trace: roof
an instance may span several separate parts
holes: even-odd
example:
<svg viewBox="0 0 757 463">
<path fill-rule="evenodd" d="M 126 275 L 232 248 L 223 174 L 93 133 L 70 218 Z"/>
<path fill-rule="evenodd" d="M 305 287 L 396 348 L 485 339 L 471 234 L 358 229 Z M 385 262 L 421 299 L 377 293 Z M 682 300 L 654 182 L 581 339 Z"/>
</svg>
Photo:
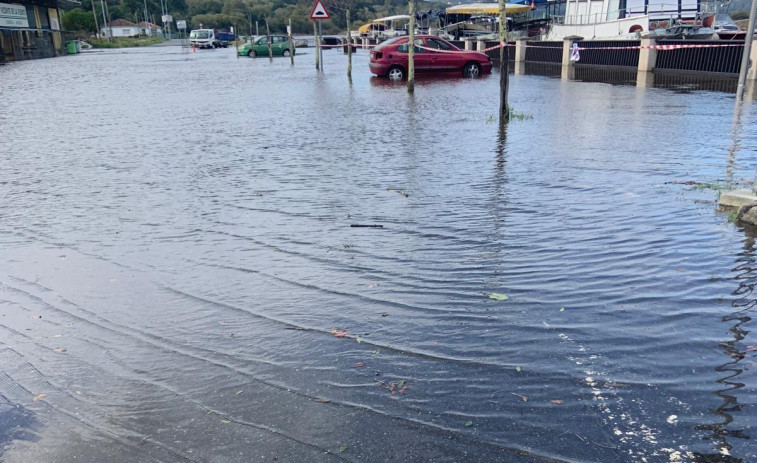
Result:
<svg viewBox="0 0 757 463">
<path fill-rule="evenodd" d="M 139 27 L 144 28 L 150 27 L 156 29 L 161 27 L 157 25 L 152 23 L 142 21 L 138 23 Z"/>
<path fill-rule="evenodd" d="M 125 27 L 136 27 L 136 24 L 124 19 L 117 19 L 106 24 L 108 25 L 106 26 Z"/>
<path fill-rule="evenodd" d="M 393 15 L 395 16 L 391 16 L 380 18 L 378 18 L 372 21 L 373 22 L 391 21 L 398 20 L 409 20 L 411 16 L 407 15 Z"/>
<path fill-rule="evenodd" d="M 494 15 L 499 13 L 499 7 L 497 3 L 473 3 L 469 4 L 458 5 L 446 8 L 446 14 L 490 14 Z M 521 5 L 510 3 L 506 3 L 506 12 L 511 14 L 524 12 L 532 10 L 530 5 Z"/>
</svg>

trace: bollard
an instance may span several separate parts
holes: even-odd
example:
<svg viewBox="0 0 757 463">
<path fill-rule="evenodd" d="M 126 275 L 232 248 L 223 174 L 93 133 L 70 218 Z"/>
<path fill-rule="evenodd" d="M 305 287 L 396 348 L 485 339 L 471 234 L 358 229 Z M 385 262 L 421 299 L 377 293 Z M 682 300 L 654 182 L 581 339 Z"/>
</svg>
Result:
<svg viewBox="0 0 757 463">
<path fill-rule="evenodd" d="M 465 38 L 467 39 L 464 39 L 464 49 L 467 51 L 472 51 L 473 49 L 473 40 L 469 38 Z"/>
<path fill-rule="evenodd" d="M 642 39 L 640 44 L 641 46 L 639 54 L 638 67 L 638 72 L 652 72 L 655 68 L 656 64 L 657 50 L 649 47 L 653 47 L 656 43 L 654 39 L 650 39 Z"/>
<path fill-rule="evenodd" d="M 477 51 L 483 53 L 486 48 L 486 42 L 483 40 L 477 40 Z"/>
<path fill-rule="evenodd" d="M 515 52 L 515 63 L 525 63 L 526 59 L 526 49 L 527 41 L 524 39 L 519 39 L 516 41 Z"/>
</svg>

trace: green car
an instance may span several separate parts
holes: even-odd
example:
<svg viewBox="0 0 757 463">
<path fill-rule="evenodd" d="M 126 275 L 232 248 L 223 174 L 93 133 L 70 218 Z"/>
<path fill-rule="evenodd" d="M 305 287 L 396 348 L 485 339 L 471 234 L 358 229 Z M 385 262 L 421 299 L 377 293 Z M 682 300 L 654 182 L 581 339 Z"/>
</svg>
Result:
<svg viewBox="0 0 757 463">
<path fill-rule="evenodd" d="M 259 56 L 268 56 L 268 44 L 267 40 L 270 36 L 272 54 L 288 57 L 290 53 L 289 47 L 290 43 L 288 37 L 284 35 L 272 35 L 268 36 L 264 36 L 254 37 L 251 42 L 245 43 L 242 47 L 238 48 L 238 55 L 254 57 Z M 293 46 L 292 53 L 296 53 Z"/>
</svg>

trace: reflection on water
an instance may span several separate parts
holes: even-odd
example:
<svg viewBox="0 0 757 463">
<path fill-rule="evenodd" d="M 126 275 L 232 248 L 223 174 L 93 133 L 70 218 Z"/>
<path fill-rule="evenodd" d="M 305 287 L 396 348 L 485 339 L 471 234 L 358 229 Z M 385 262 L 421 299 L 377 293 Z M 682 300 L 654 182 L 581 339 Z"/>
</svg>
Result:
<svg viewBox="0 0 757 463">
<path fill-rule="evenodd" d="M 757 156 L 757 118 L 749 103 L 734 124 L 732 95 L 720 92 L 678 93 L 662 89 L 572 81 L 519 73 L 510 77 L 510 105 L 530 118 L 498 125 L 498 77 L 418 79 L 414 95 L 403 84 L 369 76 L 366 53 L 357 52 L 350 84 L 342 53 L 325 53 L 325 72 L 315 72 L 311 54 L 297 55 L 295 67 L 285 59 L 237 59 L 231 49 L 183 53 L 164 47 L 83 55 L 3 66 L 0 160 L 0 341 L 17 354 L 0 357 L 0 369 L 13 373 L 1 394 L 38 416 L 37 441 L 14 440 L 2 453 L 5 461 L 123 461 L 390 461 L 518 461 L 656 462 L 712 460 L 756 461 L 751 429 L 757 426 L 754 359 L 750 329 L 752 244 L 742 249 L 743 233 L 715 212 L 716 192 L 690 186 L 752 179 Z M 207 86 L 207 78 L 220 68 L 234 85 Z M 736 254 L 737 302 L 730 306 Z M 46 93 L 52 75 L 64 91 Z"/>
</svg>

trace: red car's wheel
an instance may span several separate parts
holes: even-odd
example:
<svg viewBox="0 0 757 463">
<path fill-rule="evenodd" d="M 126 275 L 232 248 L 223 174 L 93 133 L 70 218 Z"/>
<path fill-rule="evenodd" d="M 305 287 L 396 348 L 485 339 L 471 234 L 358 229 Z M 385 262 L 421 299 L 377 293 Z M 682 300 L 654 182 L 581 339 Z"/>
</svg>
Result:
<svg viewBox="0 0 757 463">
<path fill-rule="evenodd" d="M 467 62 L 463 68 L 463 77 L 476 78 L 481 75 L 481 67 L 478 63 L 474 62 Z"/>
<path fill-rule="evenodd" d="M 404 69 L 401 67 L 396 65 L 389 68 L 386 74 L 387 77 L 393 80 L 400 80 L 404 79 L 405 73 Z"/>
</svg>

